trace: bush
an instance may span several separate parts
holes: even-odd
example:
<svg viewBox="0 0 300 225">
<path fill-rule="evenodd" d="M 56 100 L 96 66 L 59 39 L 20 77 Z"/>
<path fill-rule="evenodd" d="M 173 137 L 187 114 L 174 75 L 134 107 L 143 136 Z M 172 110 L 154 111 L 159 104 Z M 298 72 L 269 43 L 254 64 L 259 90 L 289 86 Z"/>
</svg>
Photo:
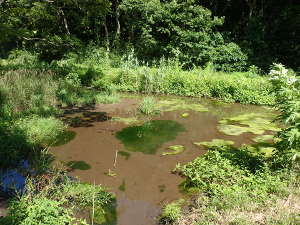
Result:
<svg viewBox="0 0 300 225">
<path fill-rule="evenodd" d="M 72 213 L 70 209 L 66 209 L 63 205 L 63 202 L 56 201 L 45 198 L 41 198 L 29 199 L 24 197 L 17 201 L 13 201 L 10 205 L 9 210 L 9 214 L 8 216 L 11 221 L 11 225 L 36 225 L 40 224 L 51 225 L 58 225 L 75 224 L 74 218 L 72 218 Z"/>
<path fill-rule="evenodd" d="M 36 116 L 32 116 L 30 117 L 18 120 L 15 124 L 13 129 L 16 134 L 20 135 L 24 135 L 24 136 L 28 143 L 29 143 L 33 146 L 37 146 L 46 147 L 55 144 L 58 139 L 63 133 L 66 127 L 65 126 L 62 121 L 59 120 L 51 117 L 47 118 L 44 118 Z"/>
</svg>

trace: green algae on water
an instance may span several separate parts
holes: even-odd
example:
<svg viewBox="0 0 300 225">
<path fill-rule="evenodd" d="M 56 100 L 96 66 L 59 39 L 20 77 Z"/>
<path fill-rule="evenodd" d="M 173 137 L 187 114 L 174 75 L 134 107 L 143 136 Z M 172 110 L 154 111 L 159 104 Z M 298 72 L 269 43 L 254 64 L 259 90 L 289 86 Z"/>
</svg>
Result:
<svg viewBox="0 0 300 225">
<path fill-rule="evenodd" d="M 131 126 L 127 127 L 122 130 L 117 132 L 116 136 L 123 144 L 128 151 L 137 152 L 141 152 L 145 154 L 155 154 L 158 148 L 164 143 L 175 139 L 179 132 L 185 131 L 185 128 L 180 124 L 175 121 L 169 120 L 152 120 L 154 121 L 149 121 L 140 126 Z"/>
<path fill-rule="evenodd" d="M 188 110 L 200 112 L 206 112 L 210 111 L 204 106 L 200 104 L 192 103 L 186 103 L 184 100 L 180 99 L 174 99 L 170 100 L 162 100 L 158 102 L 159 108 L 163 111 L 167 111 L 165 112 L 180 110 Z"/>
<path fill-rule="evenodd" d="M 180 153 L 184 151 L 185 149 L 185 147 L 181 145 L 172 145 L 174 146 L 169 146 L 168 149 L 172 151 L 167 152 L 163 152 L 162 154 L 163 156 L 170 155 L 175 155 Z"/>
<path fill-rule="evenodd" d="M 206 142 L 194 142 L 195 145 L 200 146 L 204 146 L 208 148 L 219 147 L 225 146 L 234 145 L 234 142 L 229 140 L 219 139 L 212 139 L 212 141 Z"/>
<path fill-rule="evenodd" d="M 266 131 L 261 129 L 252 127 L 245 127 L 234 125 L 233 125 L 222 124 L 218 126 L 219 131 L 227 135 L 237 136 L 242 134 L 248 132 L 259 135 L 260 134 L 262 134 Z"/>
<path fill-rule="evenodd" d="M 272 113 L 250 113 L 246 114 L 243 114 L 236 116 L 228 118 L 225 118 L 219 121 L 220 125 L 218 127 L 219 131 L 228 135 L 239 135 L 248 132 L 259 135 L 264 133 L 266 130 L 271 131 L 279 131 L 280 129 L 276 124 L 272 122 L 275 117 L 276 116 Z"/>
<path fill-rule="evenodd" d="M 83 170 L 87 170 L 91 169 L 91 166 L 85 162 L 83 161 L 71 161 L 67 163 L 67 166 L 71 168 L 72 169 Z"/>
<path fill-rule="evenodd" d="M 137 124 L 141 122 L 140 120 L 139 120 L 135 117 L 127 117 L 129 118 L 123 117 L 114 117 L 110 120 L 112 121 L 119 122 L 123 123 L 127 125 Z"/>
<path fill-rule="evenodd" d="M 272 141 L 274 139 L 274 135 L 259 135 L 261 136 L 257 136 L 254 138 L 252 140 L 258 143 L 263 143 L 268 141 Z"/>
</svg>

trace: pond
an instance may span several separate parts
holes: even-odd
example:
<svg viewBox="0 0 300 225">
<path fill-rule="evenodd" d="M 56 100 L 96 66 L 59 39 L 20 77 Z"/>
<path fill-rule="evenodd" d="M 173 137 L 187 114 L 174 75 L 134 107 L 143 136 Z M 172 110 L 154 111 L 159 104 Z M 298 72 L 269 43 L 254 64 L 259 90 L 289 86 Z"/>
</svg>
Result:
<svg viewBox="0 0 300 225">
<path fill-rule="evenodd" d="M 67 143 L 51 148 L 51 152 L 55 155 L 57 160 L 63 162 L 71 168 L 71 175 L 79 177 L 80 181 L 101 184 L 116 194 L 116 201 L 115 216 L 110 216 L 112 221 L 101 220 L 98 224 L 139 225 L 152 225 L 157 224 L 157 218 L 163 205 L 184 196 L 179 189 L 179 185 L 183 182 L 183 178 L 171 172 L 178 163 L 184 164 L 205 153 L 205 146 L 217 143 L 226 143 L 238 146 L 244 143 L 254 143 L 254 141 L 267 139 L 272 133 L 278 129 L 271 121 L 274 117 L 274 113 L 269 108 L 250 105 L 228 104 L 213 100 L 194 98 L 184 98 L 161 96 L 155 96 L 156 106 L 162 113 L 149 117 L 141 116 L 136 109 L 144 96 L 126 95 L 119 103 L 111 104 L 101 104 L 94 107 L 66 109 L 63 119 L 70 124 L 69 135 L 71 140 Z M 212 144 L 211 139 L 216 139 Z"/>
</svg>

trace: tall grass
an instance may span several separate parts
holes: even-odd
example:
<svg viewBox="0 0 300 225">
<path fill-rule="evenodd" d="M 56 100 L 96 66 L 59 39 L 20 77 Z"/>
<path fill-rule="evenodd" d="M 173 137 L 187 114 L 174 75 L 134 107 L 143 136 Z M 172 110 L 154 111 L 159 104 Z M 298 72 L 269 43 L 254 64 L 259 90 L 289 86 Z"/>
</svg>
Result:
<svg viewBox="0 0 300 225">
<path fill-rule="evenodd" d="M 6 105 L 7 110 L 10 110 L 12 114 L 27 113 L 31 113 L 43 115 L 47 115 L 51 114 L 55 111 L 55 107 L 57 103 L 56 95 L 57 89 L 57 82 L 55 82 L 53 78 L 54 74 L 50 71 L 45 71 L 42 73 L 37 71 L 24 69 L 26 70 L 14 70 L 3 73 L 0 77 L 0 86 L 1 98 L 2 106 Z"/>
</svg>

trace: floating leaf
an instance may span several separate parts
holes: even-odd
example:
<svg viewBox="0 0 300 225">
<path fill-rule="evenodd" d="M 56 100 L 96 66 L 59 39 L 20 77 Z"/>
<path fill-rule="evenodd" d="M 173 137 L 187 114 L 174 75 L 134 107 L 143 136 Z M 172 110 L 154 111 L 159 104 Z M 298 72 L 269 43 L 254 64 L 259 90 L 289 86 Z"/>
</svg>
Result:
<svg viewBox="0 0 300 225">
<path fill-rule="evenodd" d="M 173 151 L 167 152 L 163 152 L 162 154 L 163 156 L 168 155 L 173 155 L 178 154 L 184 151 L 185 149 L 185 147 L 181 145 L 172 145 L 174 146 L 170 146 L 167 148 Z"/>
</svg>

